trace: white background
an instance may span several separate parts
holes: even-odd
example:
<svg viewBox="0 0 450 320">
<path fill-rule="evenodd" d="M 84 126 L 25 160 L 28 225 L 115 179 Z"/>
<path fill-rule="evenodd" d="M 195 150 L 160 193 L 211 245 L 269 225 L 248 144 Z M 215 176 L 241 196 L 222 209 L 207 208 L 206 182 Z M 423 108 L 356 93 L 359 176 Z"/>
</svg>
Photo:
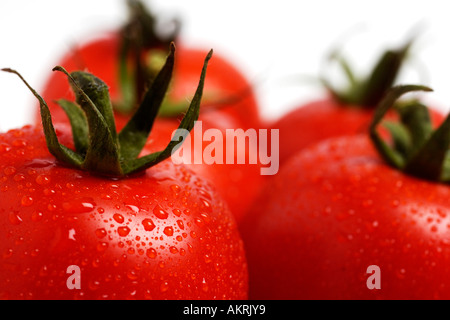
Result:
<svg viewBox="0 0 450 320">
<path fill-rule="evenodd" d="M 358 72 L 363 76 L 376 57 L 387 47 L 401 46 L 413 30 L 420 30 L 420 35 L 416 43 L 411 63 L 402 76 L 401 82 L 419 83 L 431 86 L 436 91 L 426 96 L 439 108 L 446 111 L 450 108 L 450 24 L 448 2 L 441 0 L 385 0 L 369 1 L 347 0 L 315 0 L 311 1 L 291 0 L 230 0 L 224 1 L 202 0 L 147 0 L 147 4 L 162 17 L 177 17 L 183 24 L 181 36 L 189 45 L 204 47 L 206 51 L 213 47 L 216 53 L 227 57 L 239 67 L 255 85 L 263 115 L 268 118 L 276 118 L 305 101 L 320 96 L 323 92 L 317 85 L 300 80 L 308 76 L 317 76 L 326 55 L 331 49 L 341 44 L 343 51 L 350 59 Z M 0 67 L 10 67 L 19 71 L 38 92 L 46 80 L 41 76 L 53 67 L 62 53 L 74 43 L 119 26 L 127 17 L 124 0 L 86 0 L 68 1 L 46 0 L 0 0 Z M 0 72 L 0 132 L 31 122 L 36 108 L 36 100 L 15 76 Z"/>
</svg>

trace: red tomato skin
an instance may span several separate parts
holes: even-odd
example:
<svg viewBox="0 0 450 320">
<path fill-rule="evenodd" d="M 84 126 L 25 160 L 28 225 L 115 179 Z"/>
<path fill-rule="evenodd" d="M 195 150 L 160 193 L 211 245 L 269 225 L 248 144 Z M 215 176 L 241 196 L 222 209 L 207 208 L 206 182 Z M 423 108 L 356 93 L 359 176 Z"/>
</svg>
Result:
<svg viewBox="0 0 450 320">
<path fill-rule="evenodd" d="M 365 135 L 330 139 L 306 149 L 292 157 L 269 184 L 240 226 L 246 248 L 250 278 L 250 299 L 450 299 L 450 273 L 450 188 L 446 185 L 425 181 L 408 176 L 387 166 L 379 157 Z M 369 289 L 367 268 L 373 264 L 380 268 L 380 289 Z"/>
<path fill-rule="evenodd" d="M 211 185 L 184 166 L 165 161 L 139 175 L 122 180 L 105 179 L 60 165 L 47 151 L 41 129 L 28 126 L 0 135 L 0 151 L 2 158 L 0 165 L 0 298 L 5 299 L 233 299 L 247 299 L 248 281 L 246 260 L 242 242 L 233 216 Z M 80 267 L 81 289 L 69 289 L 66 282 L 70 275 L 66 269 L 72 265 Z M 64 144 L 70 136 L 66 128 L 60 126 L 59 135 Z"/>
<path fill-rule="evenodd" d="M 203 94 L 203 103 L 207 104 L 214 99 L 230 101 L 217 108 L 204 107 L 201 113 L 212 112 L 216 118 L 220 118 L 222 113 L 231 115 L 236 122 L 233 127 L 248 128 L 259 128 L 261 124 L 257 100 L 250 83 L 240 71 L 218 52 L 214 52 L 213 57 L 209 63 Z M 104 81 L 109 87 L 111 97 L 113 101 L 120 99 L 120 89 L 118 81 L 118 55 L 120 43 L 118 33 L 111 32 L 75 47 L 62 57 L 58 65 L 63 66 L 68 71 L 82 70 L 92 73 Z M 193 96 L 198 84 L 200 72 L 208 50 L 188 47 L 177 41 L 176 59 L 171 89 L 168 94 L 175 102 L 184 101 Z M 68 122 L 67 118 L 61 108 L 55 105 L 54 101 L 62 98 L 73 99 L 73 95 L 66 77 L 58 72 L 54 72 L 49 75 L 42 89 L 42 97 L 49 103 L 52 113 L 55 122 Z M 122 128 L 128 119 L 129 115 L 124 116 L 117 114 L 117 125 L 118 129 Z M 40 123 L 40 117 L 37 113 L 35 122 Z M 235 99 L 238 95 L 241 99 Z"/>
<path fill-rule="evenodd" d="M 374 110 L 353 105 L 343 104 L 330 97 L 319 100 L 315 100 L 293 109 L 273 123 L 270 128 L 280 130 L 279 145 L 279 154 L 280 164 L 285 162 L 298 151 L 326 139 L 342 136 L 363 134 L 368 132 L 373 116 Z M 431 115 L 432 121 L 435 125 L 441 123 L 444 117 L 440 112 L 432 110 Z"/>
</svg>

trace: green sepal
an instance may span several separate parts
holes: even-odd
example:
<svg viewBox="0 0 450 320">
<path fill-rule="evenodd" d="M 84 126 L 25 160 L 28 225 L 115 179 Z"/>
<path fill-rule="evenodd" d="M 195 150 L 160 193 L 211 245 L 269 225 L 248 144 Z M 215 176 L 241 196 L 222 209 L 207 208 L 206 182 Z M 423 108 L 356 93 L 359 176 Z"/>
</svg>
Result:
<svg viewBox="0 0 450 320">
<path fill-rule="evenodd" d="M 138 158 L 145 144 L 171 79 L 174 62 L 174 55 L 175 47 L 173 43 L 165 64 L 150 87 L 136 113 L 118 135 L 116 132 L 111 103 L 106 85 L 98 78 L 88 73 L 79 71 L 69 73 L 62 67 L 55 67 L 54 71 L 60 71 L 66 74 L 75 93 L 77 104 L 60 99 L 59 104 L 68 114 L 72 126 L 72 132 L 81 136 L 74 137 L 75 151 L 70 149 L 59 143 L 52 121 L 49 109 L 45 101 L 24 79 L 19 73 L 11 69 L 1 70 L 17 74 L 39 101 L 43 127 L 49 151 L 60 161 L 82 170 L 109 177 L 122 178 L 145 170 L 168 158 L 181 144 L 192 129 L 198 118 L 208 62 L 212 56 L 212 49 L 208 54 L 205 59 L 197 89 L 189 107 L 178 128 L 177 133 L 164 150 L 160 151 Z"/>
<path fill-rule="evenodd" d="M 388 164 L 399 169 L 408 174 L 418 177 L 433 181 L 450 182 L 450 155 L 449 151 L 450 143 L 450 114 L 437 129 L 433 129 L 428 109 L 422 104 L 416 101 L 411 101 L 399 104 L 395 104 L 397 99 L 403 94 L 414 91 L 433 91 L 429 88 L 424 86 L 406 85 L 394 87 L 388 92 L 377 108 L 372 122 L 370 128 L 370 135 L 375 147 Z M 393 136 L 394 146 L 389 146 L 381 137 L 377 131 L 377 127 L 390 108 L 395 108 L 400 116 L 400 123 L 396 124 L 389 124 L 388 127 Z"/>
<path fill-rule="evenodd" d="M 171 44 L 170 52 L 164 65 L 153 83 L 151 88 L 144 97 L 140 106 L 119 134 L 119 142 L 121 146 L 121 157 L 123 161 L 129 160 L 137 157 L 142 149 L 152 128 L 153 124 L 169 86 L 174 66 L 174 59 L 175 47 Z"/>
<path fill-rule="evenodd" d="M 84 160 L 82 156 L 70 149 L 59 143 L 56 132 L 54 128 L 50 111 L 47 104 L 44 100 L 28 83 L 17 71 L 9 68 L 3 68 L 2 71 L 3 71 L 15 74 L 20 78 L 32 93 L 38 100 L 40 105 L 40 112 L 47 146 L 50 152 L 54 156 L 59 160 L 72 166 L 79 167 L 81 166 Z"/>
<path fill-rule="evenodd" d="M 339 90 L 333 87 L 330 81 L 323 77 L 320 80 L 325 87 L 336 100 L 343 103 L 364 108 L 375 108 L 379 103 L 385 94 L 393 85 L 412 45 L 412 39 L 400 48 L 395 50 L 386 50 L 374 66 L 368 76 L 359 78 L 355 76 L 352 68 L 347 60 L 339 52 L 335 51 L 330 55 L 330 61 L 337 61 L 338 65 L 342 70 L 348 83 L 348 87 L 344 90 Z"/>
<path fill-rule="evenodd" d="M 188 109 L 171 141 L 169 143 L 164 150 L 130 161 L 126 167 L 127 174 L 133 174 L 131 173 L 142 171 L 162 161 L 167 158 L 180 147 L 182 142 L 193 128 L 197 119 L 198 119 L 200 111 L 200 106 L 203 93 L 203 89 L 206 75 L 207 65 L 208 62 L 212 56 L 213 52 L 211 49 L 206 58 L 202 70 L 199 83 L 196 91 Z"/>
<path fill-rule="evenodd" d="M 402 152 L 405 150 L 397 150 L 388 145 L 379 134 L 377 127 L 382 121 L 387 112 L 394 107 L 397 100 L 403 95 L 409 92 L 418 91 L 431 91 L 431 89 L 425 86 L 413 85 L 405 85 L 403 86 L 397 86 L 390 89 L 378 105 L 375 111 L 374 116 L 369 129 L 370 136 L 376 148 L 387 163 L 399 169 L 403 169 L 408 161 L 408 157 Z M 397 142 L 400 139 L 405 140 L 404 138 L 397 138 Z M 395 134 L 395 130 L 390 132 Z M 392 139 L 396 142 L 396 138 Z"/>
<path fill-rule="evenodd" d="M 76 152 L 80 154 L 86 154 L 89 144 L 89 135 L 88 124 L 86 116 L 82 109 L 74 102 L 63 99 L 61 99 L 56 101 L 56 102 L 65 112 L 69 119 L 70 124 L 72 129 L 72 133 Z"/>
</svg>

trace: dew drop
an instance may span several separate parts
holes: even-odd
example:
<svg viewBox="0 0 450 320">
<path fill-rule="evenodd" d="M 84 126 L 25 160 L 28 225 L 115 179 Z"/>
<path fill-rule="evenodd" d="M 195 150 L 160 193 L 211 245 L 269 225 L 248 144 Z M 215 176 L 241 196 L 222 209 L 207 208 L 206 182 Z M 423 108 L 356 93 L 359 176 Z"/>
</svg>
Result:
<svg viewBox="0 0 450 320">
<path fill-rule="evenodd" d="M 100 228 L 95 231 L 95 235 L 99 238 L 101 238 L 105 237 L 107 233 L 105 229 L 104 228 Z"/>
<path fill-rule="evenodd" d="M 208 292 L 209 288 L 209 287 L 205 279 L 206 278 L 203 278 L 202 283 L 202 289 L 204 292 Z"/>
<path fill-rule="evenodd" d="M 146 250 L 146 253 L 147 257 L 152 258 L 150 259 L 155 259 L 157 255 L 157 253 L 155 249 L 154 248 L 150 248 Z"/>
<path fill-rule="evenodd" d="M 37 184 L 41 185 L 45 185 L 49 183 L 50 183 L 50 177 L 46 176 L 48 175 L 41 174 L 37 176 L 35 180 Z"/>
<path fill-rule="evenodd" d="M 147 218 L 142 221 L 143 226 L 146 231 L 151 231 L 155 228 L 155 224 L 153 222 L 150 218 Z"/>
<path fill-rule="evenodd" d="M 11 166 L 7 166 L 9 167 L 6 167 L 3 171 L 5 175 L 9 176 L 13 174 L 15 174 L 16 170 L 17 169 Z"/>
<path fill-rule="evenodd" d="M 212 208 L 210 203 L 205 199 L 201 199 L 201 201 L 203 209 L 207 211 L 208 212 L 212 212 Z"/>
<path fill-rule="evenodd" d="M 23 196 L 21 200 L 21 205 L 25 207 L 29 207 L 30 206 L 34 203 L 34 199 L 30 196 Z"/>
<path fill-rule="evenodd" d="M 99 242 L 97 245 L 97 251 L 100 252 L 104 252 L 108 247 L 108 243 L 106 242 Z"/>
<path fill-rule="evenodd" d="M 113 216 L 113 219 L 118 223 L 123 223 L 124 221 L 124 217 L 120 214 L 119 213 L 115 213 Z"/>
<path fill-rule="evenodd" d="M 163 281 L 160 286 L 160 290 L 162 293 L 167 292 L 169 288 L 169 284 L 168 281 Z"/>
<path fill-rule="evenodd" d="M 13 249 L 10 248 L 6 250 L 3 255 L 3 258 L 10 258 L 13 254 Z"/>
<path fill-rule="evenodd" d="M 173 227 L 169 226 L 163 229 L 165 230 L 163 231 L 165 235 L 169 236 L 173 236 L 174 230 L 173 232 Z"/>
<path fill-rule="evenodd" d="M 90 199 L 72 199 L 74 200 L 70 200 L 63 203 L 62 206 L 65 211 L 69 213 L 86 213 L 90 212 L 94 209 L 95 205 L 95 203 Z"/>
<path fill-rule="evenodd" d="M 43 215 L 43 213 L 41 212 L 36 211 L 38 212 L 33 212 L 31 216 L 32 221 L 35 222 L 36 222 L 42 219 Z"/>
<path fill-rule="evenodd" d="M 162 219 L 167 219 L 168 217 L 168 213 L 162 209 L 159 205 L 156 205 L 154 209 L 153 208 L 153 212 L 157 218 Z"/>
<path fill-rule="evenodd" d="M 181 189 L 181 187 L 177 185 L 171 185 L 171 187 L 170 187 L 173 192 L 177 194 L 180 193 Z"/>
<path fill-rule="evenodd" d="M 9 222 L 14 225 L 18 225 L 22 222 L 22 218 L 19 216 L 17 212 L 10 212 L 9 217 Z"/>
<path fill-rule="evenodd" d="M 131 270 L 127 272 L 127 278 L 133 281 L 138 279 L 138 275 L 137 274 L 134 270 Z"/>
<path fill-rule="evenodd" d="M 120 226 L 122 227 L 118 227 L 117 231 L 119 235 L 123 237 L 128 235 L 130 231 L 130 228 L 127 226 Z"/>
</svg>

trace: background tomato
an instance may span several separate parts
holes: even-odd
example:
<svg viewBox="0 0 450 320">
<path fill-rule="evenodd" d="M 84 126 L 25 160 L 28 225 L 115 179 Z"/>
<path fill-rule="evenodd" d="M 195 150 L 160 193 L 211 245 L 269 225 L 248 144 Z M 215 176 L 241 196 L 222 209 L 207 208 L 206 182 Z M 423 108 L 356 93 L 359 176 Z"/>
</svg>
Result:
<svg viewBox="0 0 450 320">
<path fill-rule="evenodd" d="M 450 189 L 446 186 L 408 176 L 388 166 L 380 159 L 366 135 L 330 139 L 306 149 L 292 157 L 268 185 L 243 223 L 241 229 L 246 247 L 249 267 L 251 299 L 448 299 L 450 249 L 448 227 Z M 366 269 L 372 265 L 380 266 L 381 289 L 369 289 L 366 282 L 370 275 Z"/>
<path fill-rule="evenodd" d="M 232 118 L 235 123 L 226 123 L 232 127 L 249 128 L 258 128 L 260 124 L 259 112 L 255 95 L 252 92 L 251 84 L 231 63 L 216 52 L 209 66 L 207 80 L 205 84 L 202 113 L 213 113 L 209 117 L 214 117 L 219 123 L 223 117 Z M 118 78 L 119 70 L 119 59 L 120 37 L 118 33 L 112 32 L 87 43 L 81 44 L 63 56 L 55 65 L 60 65 L 70 72 L 77 70 L 85 70 L 96 75 L 107 83 L 110 89 L 110 94 L 113 101 L 121 100 L 121 92 Z M 198 81 L 198 72 L 201 68 L 206 50 L 195 48 L 190 48 L 177 41 L 176 63 L 171 88 L 168 94 L 168 99 L 175 105 L 186 101 L 186 97 L 192 96 Z M 49 104 L 55 122 L 62 121 L 67 121 L 65 113 L 52 101 L 63 98 L 73 98 L 70 87 L 64 77 L 57 73 L 50 73 L 42 91 L 42 96 Z M 122 128 L 130 115 L 118 116 L 117 125 L 118 129 Z M 39 113 L 35 121 L 40 123 Z"/>
</svg>

